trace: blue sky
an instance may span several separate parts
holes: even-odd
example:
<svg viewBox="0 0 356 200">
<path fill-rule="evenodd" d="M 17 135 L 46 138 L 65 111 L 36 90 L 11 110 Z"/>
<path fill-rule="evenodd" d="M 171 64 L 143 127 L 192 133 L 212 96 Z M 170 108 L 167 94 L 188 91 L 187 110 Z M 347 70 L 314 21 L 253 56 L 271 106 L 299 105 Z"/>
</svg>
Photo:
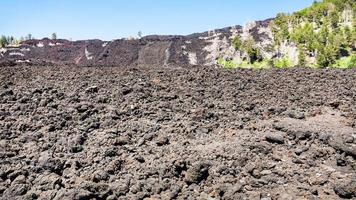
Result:
<svg viewBox="0 0 356 200">
<path fill-rule="evenodd" d="M 313 0 L 1 0 L 0 25 L 0 34 L 18 37 L 31 33 L 35 38 L 49 37 L 51 33 L 56 32 L 59 38 L 63 38 L 76 40 L 81 39 L 91 39 L 95 38 L 107 40 L 131 36 L 137 36 L 138 31 L 142 31 L 143 35 L 158 34 L 180 34 L 184 35 L 197 32 L 201 32 L 233 25 L 242 25 L 249 21 L 258 20 L 274 17 L 278 12 L 291 12 L 299 10 L 312 4 Z"/>
</svg>

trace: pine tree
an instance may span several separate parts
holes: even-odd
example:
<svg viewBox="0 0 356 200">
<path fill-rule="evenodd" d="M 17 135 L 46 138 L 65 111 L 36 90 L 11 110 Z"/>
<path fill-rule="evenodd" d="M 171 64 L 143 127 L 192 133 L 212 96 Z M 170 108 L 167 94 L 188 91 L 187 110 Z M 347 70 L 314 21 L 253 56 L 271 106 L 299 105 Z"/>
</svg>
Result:
<svg viewBox="0 0 356 200">
<path fill-rule="evenodd" d="M 32 34 L 28 34 L 25 38 L 26 40 L 30 40 L 33 39 L 32 36 Z"/>
<path fill-rule="evenodd" d="M 335 11 L 331 11 L 333 12 L 329 13 L 329 17 L 332 28 L 336 28 L 338 26 L 339 20 L 339 14 Z"/>
<path fill-rule="evenodd" d="M 317 62 L 318 66 L 323 67 L 329 67 L 333 64 L 335 63 L 336 57 L 335 49 L 333 45 L 329 43 L 324 47 L 322 46 L 319 47 L 317 57 Z"/>
<path fill-rule="evenodd" d="M 232 44 L 236 51 L 237 50 L 241 51 L 242 44 L 243 44 L 239 36 L 238 36 L 234 37 L 234 38 L 232 42 Z"/>
<path fill-rule="evenodd" d="M 298 53 L 299 51 L 298 56 L 298 65 L 301 66 L 305 66 L 306 64 L 306 59 L 305 52 L 304 48 L 300 46 L 298 49 L 299 50 Z"/>
<path fill-rule="evenodd" d="M 58 39 L 57 38 L 57 34 L 56 33 L 52 33 L 51 39 L 54 40 Z"/>
<path fill-rule="evenodd" d="M 322 24 L 324 25 L 322 26 L 318 35 L 318 38 L 321 44 L 322 43 L 324 46 L 327 42 L 327 40 L 328 34 L 327 26 L 326 24 Z"/>
<path fill-rule="evenodd" d="M 2 35 L 0 39 L 0 47 L 6 47 L 9 43 L 6 36 Z"/>
<path fill-rule="evenodd" d="M 260 50 L 257 46 L 256 48 L 255 42 L 252 36 L 245 41 L 243 42 L 242 47 L 243 51 L 248 54 L 248 58 L 250 63 L 252 64 L 257 61 L 261 61 L 263 58 Z"/>
</svg>

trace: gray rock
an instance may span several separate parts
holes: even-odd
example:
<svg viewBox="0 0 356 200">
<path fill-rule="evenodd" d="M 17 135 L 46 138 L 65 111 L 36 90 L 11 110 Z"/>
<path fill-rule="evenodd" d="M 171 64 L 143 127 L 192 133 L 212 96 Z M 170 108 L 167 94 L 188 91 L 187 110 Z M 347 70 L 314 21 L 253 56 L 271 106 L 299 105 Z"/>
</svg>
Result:
<svg viewBox="0 0 356 200">
<path fill-rule="evenodd" d="M 62 187 L 62 180 L 60 176 L 56 174 L 52 173 L 50 174 L 44 174 L 40 175 L 35 179 L 33 183 L 38 187 L 36 188 L 44 191 L 47 190 L 57 189 L 61 187 Z"/>
<path fill-rule="evenodd" d="M 242 196 L 241 192 L 243 188 L 243 185 L 239 183 L 237 183 L 227 188 L 224 194 L 224 199 L 230 199 L 228 200 L 232 199 L 230 200 L 236 199 L 240 199 L 241 195 Z"/>
<path fill-rule="evenodd" d="M 161 146 L 169 144 L 169 140 L 168 137 L 159 137 L 156 142 L 157 146 Z"/>
<path fill-rule="evenodd" d="M 2 91 L 0 94 L 0 96 L 9 96 L 14 95 L 14 92 L 10 89 L 9 89 Z"/>
<path fill-rule="evenodd" d="M 204 180 L 209 176 L 209 172 L 210 164 L 203 162 L 198 162 L 188 169 L 185 175 L 184 181 L 189 184 L 195 183 L 199 183 Z"/>
<path fill-rule="evenodd" d="M 266 133 L 265 137 L 266 141 L 267 141 L 271 143 L 283 144 L 284 142 L 285 133 L 281 132 L 270 132 Z"/>
<path fill-rule="evenodd" d="M 12 185 L 4 191 L 3 196 L 4 197 L 8 199 L 11 199 L 11 197 L 21 196 L 22 195 L 26 194 L 26 193 L 30 188 L 31 187 L 27 184 L 15 184 L 13 185 Z"/>
<path fill-rule="evenodd" d="M 130 137 L 126 136 L 119 136 L 119 137 L 115 139 L 114 145 L 116 146 L 120 146 L 128 144 L 130 141 Z"/>
<path fill-rule="evenodd" d="M 356 181 L 354 180 L 350 180 L 346 181 L 340 182 L 334 186 L 334 190 L 337 195 L 342 198 L 349 198 L 347 199 L 355 198 L 356 196 Z"/>
<path fill-rule="evenodd" d="M 87 93 L 97 93 L 99 90 L 97 86 L 92 86 L 88 88 L 84 91 Z"/>
<path fill-rule="evenodd" d="M 348 155 L 355 157 L 356 157 L 356 149 L 355 145 L 347 143 L 344 143 L 342 137 L 340 136 L 333 136 L 333 138 L 328 141 L 328 144 L 335 149 L 339 151 L 344 152 Z"/>
<path fill-rule="evenodd" d="M 106 171 L 102 170 L 99 170 L 95 172 L 94 173 L 92 176 L 92 181 L 96 182 L 105 181 L 109 179 L 109 175 Z"/>
<path fill-rule="evenodd" d="M 128 193 L 130 189 L 130 179 L 125 179 L 117 181 L 116 181 L 111 184 L 110 185 L 111 189 L 114 193 L 116 196 L 120 196 L 124 195 Z"/>
<path fill-rule="evenodd" d="M 288 116 L 291 118 L 298 119 L 305 119 L 305 114 L 302 112 L 293 110 L 288 112 Z"/>
<path fill-rule="evenodd" d="M 93 195 L 93 193 L 89 191 L 81 189 L 63 189 L 59 191 L 58 191 L 56 196 L 55 196 L 54 200 L 75 200 L 90 199 L 94 199 L 95 195 Z"/>
</svg>

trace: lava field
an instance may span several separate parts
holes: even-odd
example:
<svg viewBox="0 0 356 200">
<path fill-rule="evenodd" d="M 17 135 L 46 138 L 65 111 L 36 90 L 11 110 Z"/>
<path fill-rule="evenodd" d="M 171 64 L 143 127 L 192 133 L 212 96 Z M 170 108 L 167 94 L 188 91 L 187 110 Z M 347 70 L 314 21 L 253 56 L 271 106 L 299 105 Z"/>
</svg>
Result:
<svg viewBox="0 0 356 200">
<path fill-rule="evenodd" d="M 0 67 L 0 199 L 78 199 L 151 199 L 259 199 L 268 200 L 281 199 L 285 200 L 302 199 L 356 199 L 356 69 L 338 70 L 299 68 L 279 70 L 227 70 L 208 67 L 174 68 L 110 67 L 28 66 Z"/>
</svg>

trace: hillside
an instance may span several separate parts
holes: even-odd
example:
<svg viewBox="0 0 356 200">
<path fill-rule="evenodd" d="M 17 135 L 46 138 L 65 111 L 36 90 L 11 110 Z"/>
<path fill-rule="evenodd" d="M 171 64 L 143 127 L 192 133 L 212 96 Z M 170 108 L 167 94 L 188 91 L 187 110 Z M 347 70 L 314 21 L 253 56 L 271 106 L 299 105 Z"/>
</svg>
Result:
<svg viewBox="0 0 356 200">
<path fill-rule="evenodd" d="M 355 52 L 356 48 L 356 17 L 356 2 L 351 0 L 324 0 L 320 2 L 316 2 L 311 6 L 300 11 L 290 14 L 279 13 L 275 19 L 271 20 L 269 25 L 264 31 L 268 37 L 261 40 L 245 33 L 237 35 L 233 40 L 233 45 L 235 48 L 235 53 L 226 57 L 219 62 L 226 66 L 251 66 L 256 68 L 260 68 L 272 66 L 279 67 L 305 66 L 318 67 L 335 67 L 348 68 L 356 66 L 356 56 Z M 251 24 L 252 28 L 255 25 Z"/>
<path fill-rule="evenodd" d="M 291 14 L 279 14 L 273 19 L 248 23 L 244 26 L 237 26 L 184 36 L 149 36 L 138 39 L 123 39 L 111 41 L 90 40 L 82 41 L 52 40 L 48 39 L 38 40 L 29 40 L 22 42 L 19 46 L 3 48 L 0 51 L 0 62 L 4 65 L 24 63 L 40 64 L 38 63 L 71 64 L 82 66 L 98 65 L 103 66 L 171 66 L 175 67 L 199 65 L 210 66 L 217 64 L 227 68 L 241 67 L 246 68 L 268 68 L 273 66 L 280 68 L 296 66 L 352 68 L 356 65 L 356 57 L 355 2 L 351 0 L 325 0 L 321 2 L 315 2 L 312 6 Z"/>
<path fill-rule="evenodd" d="M 231 49 L 231 40 L 233 33 L 242 32 L 242 27 L 237 26 L 186 36 L 147 36 L 140 39 L 122 39 L 110 41 L 92 40 L 79 41 L 57 40 L 46 39 L 38 40 L 28 40 L 21 43 L 20 46 L 3 48 L 0 51 L 0 62 L 4 65 L 14 65 L 19 63 L 36 64 L 67 64 L 79 66 L 170 66 L 177 67 L 199 65 L 212 65 L 216 64 L 216 59 L 227 51 L 227 49 Z M 261 23 L 266 26 L 268 23 Z M 261 36 L 255 35 L 259 38 Z"/>
</svg>

